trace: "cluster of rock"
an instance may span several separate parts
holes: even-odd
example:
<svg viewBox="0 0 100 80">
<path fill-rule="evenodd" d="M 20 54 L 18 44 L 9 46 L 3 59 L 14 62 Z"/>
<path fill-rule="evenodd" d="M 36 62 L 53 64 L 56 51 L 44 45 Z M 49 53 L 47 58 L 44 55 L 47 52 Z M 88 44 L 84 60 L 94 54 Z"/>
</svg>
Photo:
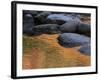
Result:
<svg viewBox="0 0 100 80">
<path fill-rule="evenodd" d="M 23 33 L 29 35 L 39 35 L 44 33 L 47 34 L 60 34 L 58 38 L 59 43 L 63 46 L 66 47 L 71 47 L 80 46 L 84 46 L 80 48 L 79 51 L 83 53 L 88 53 L 86 54 L 90 55 L 90 38 L 91 28 L 90 24 L 87 24 L 81 21 L 81 17 L 79 15 L 73 14 L 62 13 L 50 12 L 34 11 L 24 10 L 23 13 Z"/>
<path fill-rule="evenodd" d="M 59 44 L 60 44 L 65 47 L 70 48 L 78 46 L 80 46 L 82 47 L 78 50 L 82 53 L 83 53 L 87 55 L 91 55 L 91 53 L 90 49 L 91 51 L 90 46 L 90 42 L 92 40 L 88 37 L 87 36 L 74 33 L 65 33 L 61 34 L 58 38 Z"/>
</svg>

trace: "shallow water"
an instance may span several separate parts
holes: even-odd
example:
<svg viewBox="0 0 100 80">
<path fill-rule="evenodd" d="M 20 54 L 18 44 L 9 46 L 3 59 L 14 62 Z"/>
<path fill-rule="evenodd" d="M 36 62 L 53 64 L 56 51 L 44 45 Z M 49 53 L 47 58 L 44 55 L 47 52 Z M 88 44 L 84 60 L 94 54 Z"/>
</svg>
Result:
<svg viewBox="0 0 100 80">
<path fill-rule="evenodd" d="M 58 34 L 49 35 L 47 34 L 41 34 L 43 35 L 33 37 L 29 37 L 25 36 L 28 38 L 36 38 L 45 42 L 49 44 L 48 46 L 43 46 L 46 47 L 48 50 L 49 51 L 51 50 L 53 51 L 51 54 L 50 52 L 47 53 L 42 50 L 37 48 L 38 49 L 34 49 L 34 48 L 27 52 L 27 54 L 23 53 L 23 69 L 31 69 L 44 68 L 48 68 L 63 67 L 71 67 L 86 66 L 90 66 L 91 60 L 90 61 L 90 56 L 84 55 L 78 51 L 78 48 L 80 47 L 70 48 L 66 48 L 60 45 L 59 44 L 57 38 L 60 35 Z M 53 50 L 54 50 L 55 47 L 55 50 L 54 52 Z"/>
</svg>

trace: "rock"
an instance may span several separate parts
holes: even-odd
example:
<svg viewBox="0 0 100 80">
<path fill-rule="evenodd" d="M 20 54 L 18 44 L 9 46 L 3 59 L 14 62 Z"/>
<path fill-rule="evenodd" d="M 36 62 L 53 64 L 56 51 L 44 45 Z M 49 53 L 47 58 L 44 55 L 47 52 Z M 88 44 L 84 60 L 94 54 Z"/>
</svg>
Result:
<svg viewBox="0 0 100 80">
<path fill-rule="evenodd" d="M 84 45 L 90 43 L 90 38 L 86 36 L 74 33 L 64 33 L 62 34 L 58 37 L 58 39 L 60 44 L 65 47 L 74 47 Z"/>
<path fill-rule="evenodd" d="M 36 23 L 37 25 L 46 23 L 46 17 L 52 13 L 50 12 L 42 12 L 40 13 L 36 16 L 35 17 Z"/>
<path fill-rule="evenodd" d="M 69 21 L 75 21 L 80 22 L 80 19 L 78 17 L 70 15 L 60 14 L 52 14 L 48 16 L 47 19 L 47 23 L 52 23 L 61 25 Z"/>
<path fill-rule="evenodd" d="M 65 32 L 71 32 L 69 33 L 74 32 L 78 31 L 77 30 L 77 28 L 79 24 L 79 22 L 75 21 L 69 21 L 65 23 L 66 24 L 61 25 L 59 29 L 60 29 L 60 31 L 64 33 Z"/>
<path fill-rule="evenodd" d="M 89 55 L 90 57 L 91 53 L 91 46 L 89 45 L 86 45 L 82 46 L 79 50 L 82 54 L 87 55 Z"/>
<path fill-rule="evenodd" d="M 58 31 L 59 25 L 55 24 L 43 24 L 41 25 L 34 26 L 33 30 L 37 33 L 46 33 L 50 34 L 59 33 L 59 29 Z"/>
<path fill-rule="evenodd" d="M 29 14 L 33 16 L 33 17 L 37 15 L 39 13 L 37 11 L 29 10 L 24 10 L 23 13 L 24 15 Z"/>
<path fill-rule="evenodd" d="M 88 24 L 81 22 L 78 27 L 77 31 L 79 32 L 77 33 L 83 34 L 89 36 L 91 35 L 91 26 Z"/>
<path fill-rule="evenodd" d="M 23 18 L 23 22 L 26 23 L 26 22 L 30 23 L 34 23 L 34 20 L 31 14 L 26 14 Z"/>
<path fill-rule="evenodd" d="M 87 20 L 89 19 L 90 21 L 90 18 L 91 14 L 82 14 L 81 13 L 80 18 L 82 21 Z"/>
<path fill-rule="evenodd" d="M 30 35 L 34 34 L 33 33 L 32 29 L 34 25 L 34 20 L 32 16 L 33 15 L 27 14 L 26 14 L 23 20 L 23 33 Z"/>
</svg>

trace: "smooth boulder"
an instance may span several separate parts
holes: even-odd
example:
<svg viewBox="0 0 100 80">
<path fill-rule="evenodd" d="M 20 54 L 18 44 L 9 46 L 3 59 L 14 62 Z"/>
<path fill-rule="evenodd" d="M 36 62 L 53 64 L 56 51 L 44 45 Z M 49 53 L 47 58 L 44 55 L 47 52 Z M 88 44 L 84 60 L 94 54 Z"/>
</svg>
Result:
<svg viewBox="0 0 100 80">
<path fill-rule="evenodd" d="M 79 50 L 82 54 L 90 56 L 91 54 L 91 46 L 89 45 L 86 45 L 82 46 Z"/>
<path fill-rule="evenodd" d="M 34 34 L 34 31 L 33 33 L 32 29 L 34 26 L 34 20 L 32 16 L 33 15 L 27 14 L 24 16 L 23 23 L 23 33 L 30 35 Z"/>
<path fill-rule="evenodd" d="M 79 24 L 79 22 L 75 21 L 69 21 L 64 24 L 59 27 L 61 28 L 59 28 L 62 33 L 68 32 L 72 33 L 70 32 L 76 32 L 77 30 L 77 28 Z"/>
<path fill-rule="evenodd" d="M 38 34 L 39 33 L 46 33 L 50 34 L 59 33 L 59 25 L 55 24 L 44 24 L 40 25 L 34 26 L 33 31 L 34 31 Z"/>
<path fill-rule="evenodd" d="M 69 21 L 75 21 L 80 22 L 80 19 L 78 17 L 70 15 L 60 14 L 52 14 L 48 16 L 47 19 L 47 23 L 53 23 L 61 25 Z"/>
<path fill-rule="evenodd" d="M 86 36 L 74 33 L 65 33 L 61 34 L 58 38 L 59 43 L 63 46 L 66 47 L 74 47 L 84 45 L 90 43 L 90 38 Z"/>
</svg>

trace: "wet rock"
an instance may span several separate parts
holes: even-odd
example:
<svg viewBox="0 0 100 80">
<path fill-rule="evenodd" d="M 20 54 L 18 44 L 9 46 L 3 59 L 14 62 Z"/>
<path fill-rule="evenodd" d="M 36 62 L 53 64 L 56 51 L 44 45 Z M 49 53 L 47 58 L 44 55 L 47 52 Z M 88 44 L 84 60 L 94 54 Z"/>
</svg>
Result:
<svg viewBox="0 0 100 80">
<path fill-rule="evenodd" d="M 34 20 L 32 16 L 33 15 L 27 14 L 26 14 L 23 20 L 23 33 L 30 35 L 34 34 L 32 30 L 32 29 L 34 25 Z"/>
<path fill-rule="evenodd" d="M 46 23 L 46 20 L 47 16 L 51 14 L 51 12 L 43 12 L 39 13 L 36 17 L 35 15 L 35 21 L 37 25 Z"/>
<path fill-rule="evenodd" d="M 65 32 L 71 32 L 69 33 L 74 32 L 78 31 L 77 30 L 77 28 L 79 24 L 79 22 L 75 21 L 69 21 L 65 23 L 66 24 L 61 25 L 59 29 L 60 29 L 60 31 L 64 33 Z"/>
<path fill-rule="evenodd" d="M 82 54 L 87 55 L 89 55 L 90 57 L 91 53 L 91 46 L 89 45 L 86 45 L 82 46 L 79 50 Z"/>
<path fill-rule="evenodd" d="M 91 35 L 91 26 L 88 24 L 81 22 L 78 27 L 77 31 L 79 32 L 77 33 L 83 34 L 89 36 Z"/>
<path fill-rule="evenodd" d="M 59 28 L 59 25 L 55 24 L 44 24 L 40 25 L 34 26 L 33 31 L 35 31 L 37 33 L 46 33 L 50 34 L 59 33 L 60 32 L 58 28 Z"/>
<path fill-rule="evenodd" d="M 47 19 L 47 23 L 53 23 L 61 25 L 69 21 L 75 21 L 80 22 L 80 19 L 78 17 L 70 15 L 60 14 L 52 14 L 48 16 Z"/>
<path fill-rule="evenodd" d="M 65 33 L 61 34 L 58 38 L 59 43 L 63 46 L 66 47 L 74 47 L 84 45 L 90 43 L 90 38 L 86 36 L 74 33 Z"/>
</svg>

